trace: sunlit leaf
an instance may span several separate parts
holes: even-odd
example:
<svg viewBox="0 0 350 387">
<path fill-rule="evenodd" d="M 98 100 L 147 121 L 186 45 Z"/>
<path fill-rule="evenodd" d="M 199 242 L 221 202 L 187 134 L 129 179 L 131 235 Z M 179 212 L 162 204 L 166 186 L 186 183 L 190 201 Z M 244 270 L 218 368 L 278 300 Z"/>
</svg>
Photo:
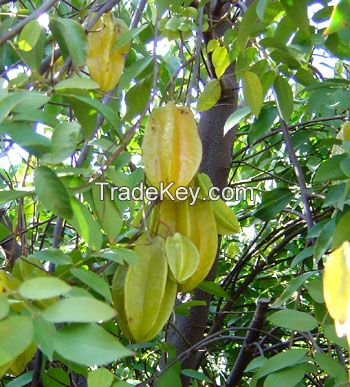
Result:
<svg viewBox="0 0 350 387">
<path fill-rule="evenodd" d="M 230 59 L 228 53 L 227 48 L 223 47 L 217 47 L 212 54 L 212 62 L 215 69 L 215 72 L 218 78 L 222 76 L 229 65 L 230 63 Z"/>
<path fill-rule="evenodd" d="M 259 77 L 255 73 L 248 71 L 242 71 L 243 83 L 243 89 L 245 101 L 250 108 L 253 114 L 258 117 L 262 106 L 263 100 L 263 92 L 261 83 Z"/>
<path fill-rule="evenodd" d="M 27 349 L 32 342 L 33 338 L 33 324 L 31 319 L 27 317 L 21 316 L 12 316 L 4 320 L 0 321 L 0 335 L 1 339 L 0 350 L 0 367 L 10 362 Z"/>
<path fill-rule="evenodd" d="M 58 278 L 52 277 L 40 277 L 27 280 L 21 284 L 18 290 L 21 296 L 29 299 L 36 300 L 45 299 L 62 295 L 69 292 L 71 288 L 67 283 L 62 280 Z"/>
<path fill-rule="evenodd" d="M 216 79 L 212 79 L 206 84 L 204 89 L 202 93 L 200 93 L 198 100 L 197 107 L 197 111 L 201 112 L 209 109 L 216 104 L 219 99 L 221 95 L 221 88 L 220 81 Z"/>
<path fill-rule="evenodd" d="M 317 325 L 317 321 L 308 313 L 303 312 L 295 310 L 287 309 L 285 310 L 281 310 L 274 313 L 269 316 L 268 319 L 271 323 L 275 325 L 283 328 L 306 332 L 314 329 Z"/>
<path fill-rule="evenodd" d="M 42 312 L 42 317 L 46 320 L 53 323 L 68 322 L 90 322 L 107 321 L 114 317 L 115 313 L 114 309 L 108 305 L 98 300 L 88 297 L 68 297 L 70 298 L 63 299 L 51 305 Z"/>
<path fill-rule="evenodd" d="M 84 65 L 85 59 L 87 52 L 87 40 L 86 35 L 83 28 L 81 24 L 74 20 L 69 18 L 51 18 L 49 26 L 61 49 L 64 58 L 66 59 L 71 58 L 74 65 L 78 67 Z"/>
<path fill-rule="evenodd" d="M 99 326 L 94 324 L 81 324 L 77 325 L 68 325 L 61 329 L 55 336 L 55 351 L 65 358 L 76 363 L 89 366 L 100 365 L 105 365 L 124 357 L 132 355 L 131 351 L 121 345 L 116 339 L 116 338 Z"/>
</svg>

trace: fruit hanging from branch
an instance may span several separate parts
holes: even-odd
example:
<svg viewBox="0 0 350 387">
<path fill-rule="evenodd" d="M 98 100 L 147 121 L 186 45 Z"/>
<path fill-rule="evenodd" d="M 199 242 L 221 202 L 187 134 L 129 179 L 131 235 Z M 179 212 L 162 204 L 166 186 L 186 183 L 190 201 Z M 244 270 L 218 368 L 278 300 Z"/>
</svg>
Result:
<svg viewBox="0 0 350 387">
<path fill-rule="evenodd" d="M 350 243 L 346 240 L 342 245 L 329 254 L 323 273 L 323 289 L 325 302 L 330 315 L 335 320 L 335 324 L 337 335 L 341 337 L 346 335 L 350 342 Z"/>
<path fill-rule="evenodd" d="M 132 265 L 126 266 L 120 266 L 115 273 L 112 286 L 112 294 L 115 307 L 117 311 L 118 322 L 124 334 L 131 340 L 136 342 L 147 341 L 151 339 L 158 334 L 170 316 L 175 300 L 177 287 L 175 282 L 168 277 L 168 265 L 165 253 L 165 241 L 162 237 L 157 237 L 148 242 L 147 238 L 141 237 L 133 250 L 139 257 L 138 262 Z"/>
<path fill-rule="evenodd" d="M 142 147 L 142 157 L 148 182 L 152 185 L 158 188 L 161 182 L 166 186 L 170 183 L 174 183 L 170 191 L 173 192 L 180 186 L 187 187 L 198 170 L 202 157 L 202 146 L 194 116 L 189 108 L 176 106 L 173 102 L 169 102 L 166 106 L 154 109 L 151 114 L 144 135 Z"/>
<path fill-rule="evenodd" d="M 110 13 L 105 13 L 95 24 L 87 36 L 88 44 L 87 65 L 89 69 L 91 79 L 99 84 L 101 91 L 106 92 L 110 91 L 116 86 L 120 79 L 124 68 L 125 61 L 125 57 L 130 48 L 130 42 L 116 49 L 114 48 L 119 37 L 128 30 L 128 27 L 122 19 L 116 18 Z"/>
</svg>

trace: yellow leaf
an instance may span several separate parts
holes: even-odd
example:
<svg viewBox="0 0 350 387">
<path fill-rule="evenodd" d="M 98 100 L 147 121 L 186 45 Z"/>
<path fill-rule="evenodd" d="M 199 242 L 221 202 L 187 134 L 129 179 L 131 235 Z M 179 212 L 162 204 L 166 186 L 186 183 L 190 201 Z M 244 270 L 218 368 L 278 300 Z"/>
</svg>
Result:
<svg viewBox="0 0 350 387">
<path fill-rule="evenodd" d="M 214 66 L 216 75 L 219 78 L 223 75 L 225 71 L 230 64 L 230 60 L 227 49 L 224 47 L 218 47 L 213 51 L 212 58 L 212 62 Z"/>
<path fill-rule="evenodd" d="M 262 86 L 261 82 L 259 78 L 255 73 L 248 71 L 242 71 L 243 81 L 243 85 L 244 97 L 247 104 L 256 117 L 258 117 L 263 103 L 263 93 Z"/>
</svg>

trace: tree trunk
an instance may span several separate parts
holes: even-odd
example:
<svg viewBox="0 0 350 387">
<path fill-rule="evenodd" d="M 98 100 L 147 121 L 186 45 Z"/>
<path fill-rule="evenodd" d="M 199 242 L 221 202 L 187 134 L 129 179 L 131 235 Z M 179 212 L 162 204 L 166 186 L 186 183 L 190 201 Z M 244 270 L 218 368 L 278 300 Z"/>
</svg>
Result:
<svg viewBox="0 0 350 387">
<path fill-rule="evenodd" d="M 203 159 L 199 170 L 209 175 L 214 185 L 221 189 L 227 185 L 227 181 L 231 165 L 232 145 L 236 135 L 236 129 L 233 129 L 224 136 L 224 126 L 227 119 L 237 108 L 237 88 L 234 64 L 233 62 L 226 71 L 221 81 L 222 93 L 221 98 L 215 106 L 201 114 L 199 125 L 199 131 L 203 146 Z M 190 316 L 186 317 L 182 316 L 177 316 L 175 322 L 176 329 L 169 329 L 168 334 L 168 341 L 176 347 L 178 353 L 182 352 L 203 338 L 207 322 L 211 295 L 196 288 L 193 292 L 192 300 L 206 301 L 206 306 L 198 306 L 190 309 Z M 193 353 L 182 362 L 182 368 L 198 369 L 200 365 L 200 358 L 197 353 Z M 220 22 L 219 28 L 214 29 L 211 36 L 206 39 L 221 37 L 227 29 L 232 28 L 231 22 Z M 206 280 L 214 280 L 216 273 L 217 262 L 219 254 L 217 254 L 216 260 Z M 190 378 L 186 377 L 182 377 L 182 386 L 189 386 L 190 382 Z M 212 11 L 220 12 L 218 4 L 210 6 Z M 212 13 L 209 17 L 213 20 L 217 20 L 221 17 Z M 182 302 L 186 297 L 180 295 L 178 302 Z"/>
</svg>

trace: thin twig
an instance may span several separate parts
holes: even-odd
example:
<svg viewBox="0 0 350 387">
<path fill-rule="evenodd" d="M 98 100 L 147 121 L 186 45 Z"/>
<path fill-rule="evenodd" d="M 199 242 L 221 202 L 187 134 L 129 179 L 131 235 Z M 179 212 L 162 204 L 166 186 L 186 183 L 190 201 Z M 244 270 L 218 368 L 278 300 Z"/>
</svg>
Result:
<svg viewBox="0 0 350 387">
<path fill-rule="evenodd" d="M 130 29 L 137 27 L 137 26 L 140 21 L 141 20 L 144 9 L 147 3 L 147 0 L 141 0 L 138 5 L 135 11 L 133 18 L 131 22 Z"/>
<path fill-rule="evenodd" d="M 42 353 L 40 349 L 36 349 L 38 350 L 36 351 L 33 363 L 33 371 L 31 387 L 39 387 L 40 385 L 40 374 L 42 362 Z"/>
<path fill-rule="evenodd" d="M 309 200 L 309 196 L 306 184 L 304 175 L 300 164 L 298 159 L 290 136 L 289 129 L 285 121 L 281 118 L 281 125 L 282 131 L 284 135 L 284 140 L 289 156 L 291 162 L 294 167 L 295 172 L 297 179 L 299 185 L 300 191 L 301 200 L 303 204 L 303 211 L 305 216 L 308 229 L 310 229 L 314 224 L 311 211 Z"/>
<path fill-rule="evenodd" d="M 192 97 L 192 90 L 196 85 L 197 79 L 199 79 L 199 75 L 200 61 L 202 39 L 203 19 L 204 7 L 201 7 L 198 11 L 198 25 L 196 41 L 195 54 L 195 63 L 190 83 L 187 90 L 187 95 L 186 102 L 188 105 Z"/>
</svg>

